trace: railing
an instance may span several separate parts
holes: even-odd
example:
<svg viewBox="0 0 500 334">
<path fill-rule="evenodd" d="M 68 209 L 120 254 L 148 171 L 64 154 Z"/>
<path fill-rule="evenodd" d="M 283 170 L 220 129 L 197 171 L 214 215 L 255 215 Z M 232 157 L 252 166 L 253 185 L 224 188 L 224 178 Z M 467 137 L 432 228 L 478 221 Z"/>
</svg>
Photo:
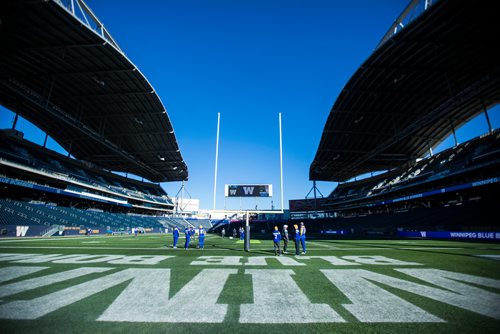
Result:
<svg viewBox="0 0 500 334">
<path fill-rule="evenodd" d="M 105 40 L 111 44 L 118 50 L 123 53 L 123 52 L 104 26 L 83 0 L 55 0 L 55 2 L 65 9 L 76 18 L 83 24 L 96 33 Z"/>
<path fill-rule="evenodd" d="M 411 0 L 409 4 L 391 26 L 387 32 L 379 43 L 376 48 L 377 49 L 393 36 L 403 29 L 407 25 L 409 24 L 427 10 L 435 3 L 439 0 Z"/>
</svg>

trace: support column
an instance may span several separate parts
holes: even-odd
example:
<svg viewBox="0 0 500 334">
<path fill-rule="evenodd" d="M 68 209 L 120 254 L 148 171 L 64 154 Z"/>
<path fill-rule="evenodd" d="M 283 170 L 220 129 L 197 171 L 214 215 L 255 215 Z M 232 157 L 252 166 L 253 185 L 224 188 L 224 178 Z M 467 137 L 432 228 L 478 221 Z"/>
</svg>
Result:
<svg viewBox="0 0 500 334">
<path fill-rule="evenodd" d="M 14 119 L 12 127 L 13 130 L 17 129 L 16 128 L 17 123 L 19 115 L 16 113 Z"/>
</svg>

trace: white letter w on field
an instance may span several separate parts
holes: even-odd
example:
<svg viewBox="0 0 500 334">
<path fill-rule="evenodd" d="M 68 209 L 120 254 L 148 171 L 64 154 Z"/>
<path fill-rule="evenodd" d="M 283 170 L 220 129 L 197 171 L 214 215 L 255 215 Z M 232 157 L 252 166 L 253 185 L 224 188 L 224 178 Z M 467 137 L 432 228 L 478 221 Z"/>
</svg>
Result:
<svg viewBox="0 0 500 334">
<path fill-rule="evenodd" d="M 0 318 L 7 319 L 36 319 L 80 300 L 130 280 L 130 284 L 104 312 L 97 320 L 104 321 L 141 322 L 193 322 L 218 323 L 223 321 L 227 311 L 227 305 L 216 303 L 229 275 L 237 273 L 237 269 L 204 269 L 169 300 L 170 274 L 170 269 L 135 269 L 131 268 L 108 275 L 30 300 L 22 300 L 9 302 L 0 306 Z M 190 314 L 196 314 L 195 317 L 185 317 Z M 40 276 L 37 281 L 44 280 Z"/>
</svg>

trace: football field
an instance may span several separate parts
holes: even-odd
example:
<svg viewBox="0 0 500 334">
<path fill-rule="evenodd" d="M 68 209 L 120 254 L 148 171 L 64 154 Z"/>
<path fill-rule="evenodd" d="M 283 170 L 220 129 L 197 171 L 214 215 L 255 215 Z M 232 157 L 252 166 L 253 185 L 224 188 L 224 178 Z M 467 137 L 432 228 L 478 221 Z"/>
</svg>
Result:
<svg viewBox="0 0 500 334">
<path fill-rule="evenodd" d="M 208 234 L 203 251 L 196 248 L 197 242 L 193 240 L 188 251 L 183 248 L 184 238 L 179 239 L 179 248 L 173 250 L 171 235 L 147 234 L 137 236 L 103 236 L 0 240 L 0 333 L 13 333 L 277 333 L 500 333 L 500 244 L 417 240 L 308 240 L 306 254 L 295 255 L 293 241 L 289 246 L 288 254 L 274 256 L 272 240 L 252 240 L 250 252 L 245 252 L 241 241 Z"/>
</svg>

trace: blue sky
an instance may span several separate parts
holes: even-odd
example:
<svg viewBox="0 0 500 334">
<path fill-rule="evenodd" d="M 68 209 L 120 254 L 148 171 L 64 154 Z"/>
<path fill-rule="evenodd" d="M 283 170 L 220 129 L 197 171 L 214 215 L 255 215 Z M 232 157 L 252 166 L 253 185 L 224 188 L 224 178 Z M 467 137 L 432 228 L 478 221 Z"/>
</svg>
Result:
<svg viewBox="0 0 500 334">
<path fill-rule="evenodd" d="M 282 112 L 283 122 L 284 191 L 286 208 L 290 199 L 303 198 L 313 185 L 308 179 L 309 167 L 314 157 L 329 111 L 342 88 L 360 65 L 369 56 L 389 27 L 409 2 L 398 0 L 362 1 L 312 0 L 222 1 L 218 0 L 108 1 L 86 0 L 88 5 L 104 24 L 130 60 L 137 65 L 153 86 L 167 108 L 181 151 L 189 169 L 189 180 L 186 187 L 192 197 L 201 199 L 201 208 L 212 209 L 217 112 L 221 112 L 217 209 L 233 209 L 271 206 L 267 201 L 245 203 L 224 201 L 223 188 L 225 183 L 272 183 L 275 189 L 274 204 L 279 208 L 279 157 L 278 112 Z M 461 142 L 488 131 L 483 114 L 457 132 Z M 43 144 L 44 135 L 22 120 L 17 128 L 25 131 L 27 139 Z M 0 127 L 11 127 L 12 113 L 0 108 Z M 180 182 L 162 184 L 169 194 L 176 195 Z M 336 184 L 320 182 L 318 187 L 327 196 Z M 498 127 L 500 116 L 498 110 L 491 110 L 490 115 L 494 128 Z M 447 140 L 440 148 L 448 147 L 453 141 Z M 60 150 L 51 140 L 48 147 Z"/>
</svg>

